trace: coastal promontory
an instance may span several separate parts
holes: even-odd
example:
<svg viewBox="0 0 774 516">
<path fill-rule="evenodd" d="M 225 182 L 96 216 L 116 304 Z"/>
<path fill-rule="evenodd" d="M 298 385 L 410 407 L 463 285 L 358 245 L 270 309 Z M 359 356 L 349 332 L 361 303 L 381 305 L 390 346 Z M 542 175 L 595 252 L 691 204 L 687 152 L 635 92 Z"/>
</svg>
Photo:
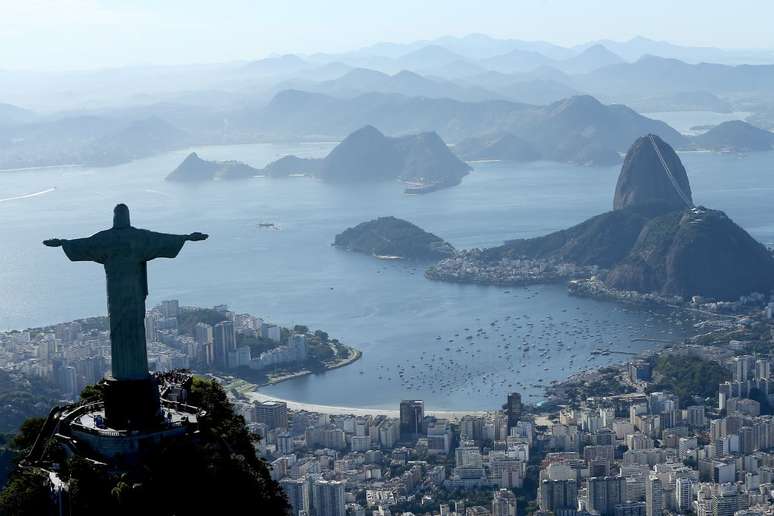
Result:
<svg viewBox="0 0 774 516">
<path fill-rule="evenodd" d="M 647 296 L 690 299 L 695 296 L 731 302 L 754 292 L 765 293 L 774 289 L 774 258 L 768 250 L 722 212 L 693 205 L 692 194 L 685 168 L 671 146 L 656 136 L 648 135 L 637 140 L 629 150 L 618 179 L 613 210 L 593 217 L 575 226 L 540 237 L 508 241 L 504 245 L 482 250 L 462 251 L 430 268 L 426 274 L 430 279 L 495 284 L 524 284 L 558 280 L 592 278 L 595 292 L 603 291 L 607 297 L 631 297 L 631 292 Z"/>
<path fill-rule="evenodd" d="M 378 257 L 393 258 L 403 258 L 421 260 L 436 260 L 448 257 L 454 254 L 455 250 L 451 245 L 432 233 L 427 232 L 408 221 L 389 216 L 379 218 L 359 224 L 336 235 L 333 245 L 350 251 L 367 254 Z"/>
<path fill-rule="evenodd" d="M 721 211 L 699 208 L 675 211 L 650 220 L 641 231 L 635 243 L 626 256 L 606 275 L 605 284 L 617 289 L 680 296 L 687 298 L 695 295 L 724 300 L 733 300 L 753 292 L 765 293 L 774 288 L 774 259 L 769 251 Z"/>
</svg>

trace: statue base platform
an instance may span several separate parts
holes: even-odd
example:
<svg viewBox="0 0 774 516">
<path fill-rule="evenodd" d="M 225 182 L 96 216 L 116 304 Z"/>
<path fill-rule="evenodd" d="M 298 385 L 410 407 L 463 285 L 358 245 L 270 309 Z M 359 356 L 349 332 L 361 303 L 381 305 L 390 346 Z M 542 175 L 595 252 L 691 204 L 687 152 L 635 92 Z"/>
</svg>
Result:
<svg viewBox="0 0 774 516">
<path fill-rule="evenodd" d="M 104 381 L 105 388 L 104 395 L 105 423 L 111 428 L 116 429 L 139 430 L 148 430 L 157 427 L 161 422 L 160 394 L 157 381 L 152 375 L 144 379 L 134 380 L 118 380 L 108 376 Z"/>
</svg>

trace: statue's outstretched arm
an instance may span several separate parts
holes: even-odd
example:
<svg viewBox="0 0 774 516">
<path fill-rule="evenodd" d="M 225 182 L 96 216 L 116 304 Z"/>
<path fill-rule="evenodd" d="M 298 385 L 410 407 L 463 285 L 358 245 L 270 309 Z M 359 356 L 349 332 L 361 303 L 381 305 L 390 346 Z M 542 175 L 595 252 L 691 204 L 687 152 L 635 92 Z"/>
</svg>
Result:
<svg viewBox="0 0 774 516">
<path fill-rule="evenodd" d="M 67 257 L 72 261 L 92 261 L 103 264 L 109 250 L 109 242 L 106 242 L 102 231 L 90 237 L 73 239 L 50 239 L 43 242 L 45 246 L 54 247 L 62 247 Z"/>
<path fill-rule="evenodd" d="M 138 230 L 145 237 L 142 246 L 137 248 L 145 261 L 151 260 L 157 258 L 175 258 L 184 245 L 188 241 L 198 241 L 207 239 L 208 235 L 197 232 L 185 235 L 161 233 L 145 230 Z"/>
<path fill-rule="evenodd" d="M 195 232 L 188 235 L 186 235 L 186 240 L 191 241 L 198 241 L 205 240 L 207 239 L 209 235 L 198 232 Z"/>
</svg>

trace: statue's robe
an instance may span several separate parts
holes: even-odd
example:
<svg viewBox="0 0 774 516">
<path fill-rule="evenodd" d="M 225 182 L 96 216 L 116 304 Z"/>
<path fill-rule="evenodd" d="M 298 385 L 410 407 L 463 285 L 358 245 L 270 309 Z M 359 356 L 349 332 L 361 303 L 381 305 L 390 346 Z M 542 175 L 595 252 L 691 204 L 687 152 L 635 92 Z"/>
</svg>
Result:
<svg viewBox="0 0 774 516">
<path fill-rule="evenodd" d="M 145 331 L 145 300 L 148 294 L 147 277 L 147 261 L 157 258 L 175 258 L 186 241 L 186 236 L 160 233 L 129 227 L 101 231 L 88 238 L 66 240 L 63 244 L 63 249 L 70 261 L 93 261 L 104 265 L 107 279 L 107 292 L 112 358 L 112 376 L 118 380 L 134 380 L 148 377 Z"/>
</svg>

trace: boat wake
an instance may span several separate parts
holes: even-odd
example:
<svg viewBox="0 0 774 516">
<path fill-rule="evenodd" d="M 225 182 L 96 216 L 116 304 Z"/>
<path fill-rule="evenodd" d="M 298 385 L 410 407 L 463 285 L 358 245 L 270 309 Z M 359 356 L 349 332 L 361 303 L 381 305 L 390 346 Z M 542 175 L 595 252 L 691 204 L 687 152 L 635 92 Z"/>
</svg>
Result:
<svg viewBox="0 0 774 516">
<path fill-rule="evenodd" d="M 173 196 L 165 192 L 149 189 L 144 189 L 145 192 L 154 194 L 169 198 L 173 198 Z"/>
<path fill-rule="evenodd" d="M 47 194 L 56 190 L 57 188 L 53 187 L 48 189 L 37 192 L 6 198 L 0 199 L 0 203 L 31 198 L 36 197 Z"/>
</svg>

